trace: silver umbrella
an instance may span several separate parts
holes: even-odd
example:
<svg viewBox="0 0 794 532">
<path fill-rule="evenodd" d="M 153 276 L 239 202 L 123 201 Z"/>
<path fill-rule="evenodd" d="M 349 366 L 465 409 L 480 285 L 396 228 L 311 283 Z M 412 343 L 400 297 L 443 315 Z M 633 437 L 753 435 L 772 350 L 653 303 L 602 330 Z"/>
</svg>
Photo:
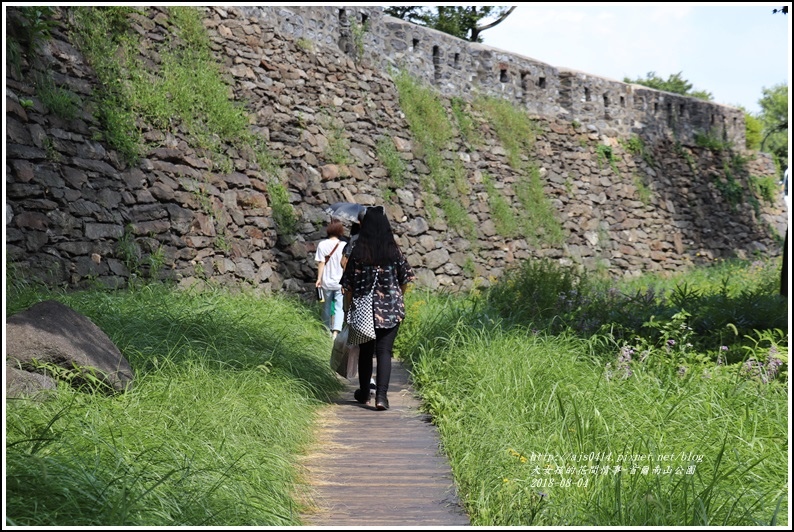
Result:
<svg viewBox="0 0 794 532">
<path fill-rule="evenodd" d="M 352 222 L 360 222 L 361 219 L 366 211 L 367 207 L 358 203 L 342 202 L 338 202 L 324 208 L 324 211 L 332 217 L 341 219 Z"/>
</svg>

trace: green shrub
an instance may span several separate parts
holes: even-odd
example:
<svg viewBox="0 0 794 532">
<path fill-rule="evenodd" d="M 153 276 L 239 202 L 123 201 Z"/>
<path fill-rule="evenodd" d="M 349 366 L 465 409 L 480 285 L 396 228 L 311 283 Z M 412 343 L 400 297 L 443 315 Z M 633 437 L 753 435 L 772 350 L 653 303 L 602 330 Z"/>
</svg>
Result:
<svg viewBox="0 0 794 532">
<path fill-rule="evenodd" d="M 696 132 L 694 136 L 695 143 L 697 146 L 716 151 L 721 151 L 730 148 L 731 144 L 722 138 L 719 134 L 710 130 L 704 132 L 702 131 Z"/>
<path fill-rule="evenodd" d="M 780 190 L 777 179 L 773 176 L 750 176 L 749 181 L 755 193 L 768 203 L 773 204 L 777 201 Z"/>
<path fill-rule="evenodd" d="M 273 217 L 279 232 L 285 235 L 290 235 L 294 234 L 297 228 L 297 218 L 290 202 L 288 192 L 285 185 L 274 178 L 268 184 L 267 190 L 271 203 Z"/>
</svg>

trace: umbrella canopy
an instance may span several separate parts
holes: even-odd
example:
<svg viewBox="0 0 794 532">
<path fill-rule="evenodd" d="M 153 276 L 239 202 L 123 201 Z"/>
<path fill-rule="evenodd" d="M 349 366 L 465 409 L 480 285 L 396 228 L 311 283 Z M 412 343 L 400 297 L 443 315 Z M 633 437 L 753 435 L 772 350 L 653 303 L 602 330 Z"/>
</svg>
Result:
<svg viewBox="0 0 794 532">
<path fill-rule="evenodd" d="M 341 219 L 352 222 L 360 222 L 367 208 L 367 207 L 357 203 L 343 202 L 338 202 L 324 208 L 324 211 L 332 217 Z"/>
</svg>

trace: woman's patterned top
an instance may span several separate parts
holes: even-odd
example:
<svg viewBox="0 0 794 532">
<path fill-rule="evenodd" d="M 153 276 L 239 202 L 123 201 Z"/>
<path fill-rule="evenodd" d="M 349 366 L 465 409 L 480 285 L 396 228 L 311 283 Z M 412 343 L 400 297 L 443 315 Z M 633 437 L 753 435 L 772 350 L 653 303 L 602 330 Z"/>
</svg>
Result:
<svg viewBox="0 0 794 532">
<path fill-rule="evenodd" d="M 375 324 L 376 328 L 392 328 L 404 319 L 405 313 L 404 299 L 400 286 L 415 280 L 416 276 L 404 256 L 401 256 L 399 260 L 383 267 L 361 264 L 356 260 L 351 258 L 346 267 L 340 282 L 341 286 L 346 292 L 352 290 L 353 299 L 369 293 L 372 289 L 376 271 L 377 271 L 377 282 L 373 294 L 373 307 Z"/>
</svg>

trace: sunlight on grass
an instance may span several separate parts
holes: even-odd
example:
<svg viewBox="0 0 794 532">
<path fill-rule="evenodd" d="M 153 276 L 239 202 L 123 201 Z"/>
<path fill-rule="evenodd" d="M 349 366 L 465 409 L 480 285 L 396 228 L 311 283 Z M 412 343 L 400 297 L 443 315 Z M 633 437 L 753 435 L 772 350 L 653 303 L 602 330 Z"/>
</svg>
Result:
<svg viewBox="0 0 794 532">
<path fill-rule="evenodd" d="M 424 410 L 433 416 L 461 498 L 474 526 L 742 526 L 787 524 L 788 352 L 787 307 L 767 278 L 778 260 L 768 265 L 738 263 L 693 272 L 684 279 L 611 284 L 544 261 L 524 263 L 491 288 L 460 294 L 415 289 L 406 296 L 407 316 L 395 343 L 395 353 L 410 370 Z M 130 362 L 136 374 L 134 389 L 114 396 L 78 392 L 61 383 L 53 399 L 42 402 L 7 400 L 6 479 L 7 524 L 21 526 L 212 526 L 298 526 L 306 498 L 299 463 L 311 444 L 316 412 L 343 388 L 327 365 L 331 344 L 315 308 L 289 297 L 223 290 L 179 291 L 151 282 L 126 291 L 93 290 L 69 293 L 26 283 L 12 266 L 6 308 L 13 314 L 42 299 L 57 299 L 89 317 L 106 332 Z"/>
<path fill-rule="evenodd" d="M 290 494 L 297 490 L 296 458 L 310 442 L 313 412 L 342 387 L 327 366 L 331 343 L 317 317 L 295 301 L 275 296 L 266 297 L 223 292 L 187 293 L 150 285 L 132 292 L 83 292 L 58 296 L 60 301 L 85 314 L 109 335 L 133 366 L 136 376 L 134 389 L 114 397 L 81 394 L 62 386 L 54 399 L 40 404 L 18 399 L 7 403 L 7 505 L 9 518 L 17 525 L 179 525 L 298 526 L 300 509 Z"/>
<path fill-rule="evenodd" d="M 751 339 L 732 337 L 732 344 L 710 354 L 695 347 L 726 341 L 705 314 L 697 331 L 685 324 L 692 316 L 674 305 L 706 300 L 725 287 L 716 281 L 725 271 L 717 269 L 685 277 L 699 295 L 691 300 L 663 296 L 664 290 L 644 292 L 642 284 L 632 284 L 625 300 L 617 283 L 609 300 L 597 295 L 609 289 L 571 271 L 543 262 L 528 263 L 493 289 L 464 296 L 411 292 L 407 302 L 408 316 L 398 350 L 411 369 L 425 409 L 433 416 L 473 526 L 579 525 L 604 526 L 735 526 L 785 523 L 787 512 L 788 362 L 787 331 L 757 330 Z M 721 299 L 721 313 L 739 317 L 749 301 L 765 302 L 776 325 L 786 321 L 786 307 L 762 276 L 739 273 L 759 268 L 759 264 L 734 264 L 731 270 L 742 288 Z M 635 320 L 608 321 L 636 311 L 643 305 L 659 317 L 654 328 Z M 604 326 L 623 327 L 627 335 L 619 337 Z M 595 322 L 603 325 L 592 329 L 580 325 Z M 728 350 L 741 354 L 731 362 Z"/>
</svg>

